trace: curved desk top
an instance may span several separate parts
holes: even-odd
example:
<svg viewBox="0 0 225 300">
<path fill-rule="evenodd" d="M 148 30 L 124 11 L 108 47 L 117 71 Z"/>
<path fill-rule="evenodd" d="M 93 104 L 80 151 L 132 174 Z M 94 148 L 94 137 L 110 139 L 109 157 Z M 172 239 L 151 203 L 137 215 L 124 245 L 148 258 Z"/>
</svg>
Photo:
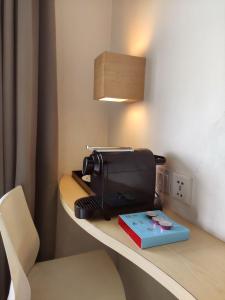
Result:
<svg viewBox="0 0 225 300">
<path fill-rule="evenodd" d="M 117 218 L 113 218 L 111 221 L 99 220 L 86 220 L 76 218 L 74 214 L 74 201 L 87 195 L 80 185 L 74 181 L 71 176 L 63 176 L 60 182 L 60 194 L 61 202 L 65 210 L 68 214 L 78 225 L 95 238 L 135 264 L 147 273 L 173 294 L 177 298 L 182 300 L 191 299 L 218 300 L 225 299 L 225 243 L 219 240 L 202 230 L 198 227 L 188 222 L 170 211 L 165 211 L 173 220 L 188 227 L 191 231 L 190 239 L 187 241 L 156 247 L 145 249 L 139 249 L 136 245 L 120 227 L 117 223 Z"/>
</svg>

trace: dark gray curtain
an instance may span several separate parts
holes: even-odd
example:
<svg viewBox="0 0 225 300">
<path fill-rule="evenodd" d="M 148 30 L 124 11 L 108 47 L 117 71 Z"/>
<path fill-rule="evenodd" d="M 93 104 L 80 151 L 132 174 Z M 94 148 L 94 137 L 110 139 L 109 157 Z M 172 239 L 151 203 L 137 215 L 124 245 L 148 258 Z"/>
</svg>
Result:
<svg viewBox="0 0 225 300">
<path fill-rule="evenodd" d="M 57 196 L 58 162 L 58 128 L 57 93 L 56 49 L 55 26 L 55 13 L 54 0 L 40 0 L 39 45 L 39 55 L 38 98 L 37 155 L 37 176 L 36 180 L 37 186 L 37 200 L 35 202 L 35 218 L 40 237 L 41 243 L 39 258 L 43 260 L 52 258 L 55 250 L 56 215 Z"/>
<path fill-rule="evenodd" d="M 54 0 L 0 0 L 0 14 L 1 18 L 0 25 L 0 196 L 18 184 L 23 186 L 30 210 L 38 230 L 41 242 L 39 259 L 43 260 L 53 258 L 55 246 L 55 235 L 57 192 L 57 164 L 58 160 L 57 121 L 56 62 Z M 3 247 L 0 240 L 0 300 L 6 299 L 9 280 L 9 274 Z"/>
</svg>

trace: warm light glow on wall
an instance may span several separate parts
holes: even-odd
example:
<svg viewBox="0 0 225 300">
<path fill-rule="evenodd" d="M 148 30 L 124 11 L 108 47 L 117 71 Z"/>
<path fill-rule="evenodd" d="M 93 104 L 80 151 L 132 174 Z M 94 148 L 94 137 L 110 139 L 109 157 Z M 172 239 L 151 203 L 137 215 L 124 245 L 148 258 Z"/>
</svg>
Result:
<svg viewBox="0 0 225 300">
<path fill-rule="evenodd" d="M 125 112 L 124 120 L 125 124 L 130 124 L 140 126 L 140 123 L 145 124 L 148 118 L 147 117 L 149 116 L 147 116 L 145 107 L 141 104 L 139 105 L 133 105 L 129 107 L 129 111 L 128 108 Z"/>
<path fill-rule="evenodd" d="M 156 13 L 153 11 L 155 10 L 154 3 L 151 1 L 147 4 L 140 5 L 139 1 L 133 1 L 129 6 L 130 13 L 128 14 L 127 18 L 124 22 L 126 29 L 126 35 L 124 35 L 124 45 L 127 51 L 130 55 L 145 56 L 147 51 L 148 53 L 153 39 L 155 17 Z"/>
<path fill-rule="evenodd" d="M 119 130 L 123 131 L 120 133 L 123 135 L 120 140 L 123 140 L 134 147 L 142 147 L 147 146 L 146 143 L 146 136 L 149 129 L 149 112 L 143 104 L 144 103 L 135 103 L 131 105 L 123 108 L 123 116 L 120 121 L 120 122 Z"/>
<path fill-rule="evenodd" d="M 130 32 L 130 33 L 128 36 L 128 48 L 129 54 L 134 55 L 141 55 L 141 56 L 145 55 L 147 49 L 148 50 L 149 49 L 151 42 L 152 37 L 152 33 L 151 28 L 142 28 L 142 26 L 139 27 L 137 26 L 134 31 Z"/>
<path fill-rule="evenodd" d="M 149 68 L 148 62 L 151 55 L 151 50 L 155 32 L 155 9 L 153 1 L 140 0 L 138 1 L 117 1 L 115 7 L 112 30 L 112 50 L 121 53 L 125 53 L 134 56 L 143 57 L 147 56 L 147 68 Z M 137 102 L 130 105 L 114 105 L 110 111 L 110 136 L 109 141 L 111 145 L 118 144 L 124 146 L 129 145 L 135 148 L 144 147 L 151 148 L 150 141 L 145 138 L 151 136 L 152 125 L 150 96 L 151 90 L 149 90 L 149 79 L 151 72 L 151 68 L 145 79 L 147 86 L 147 93 L 145 93 L 144 101 Z"/>
</svg>

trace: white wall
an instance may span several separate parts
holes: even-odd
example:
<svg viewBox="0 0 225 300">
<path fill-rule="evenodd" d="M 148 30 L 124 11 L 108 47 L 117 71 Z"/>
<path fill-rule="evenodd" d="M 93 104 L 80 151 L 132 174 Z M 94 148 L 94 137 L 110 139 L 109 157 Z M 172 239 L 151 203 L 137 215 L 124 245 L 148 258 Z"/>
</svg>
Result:
<svg viewBox="0 0 225 300">
<path fill-rule="evenodd" d="M 83 158 L 86 153 L 84 149 L 86 144 L 101 145 L 107 145 L 108 124 L 107 113 L 107 105 L 93 101 L 93 64 L 94 58 L 102 52 L 109 48 L 110 44 L 111 20 L 111 0 L 56 0 L 56 23 L 57 57 L 58 93 L 59 117 L 59 177 L 63 174 L 71 174 L 72 170 L 81 168 Z M 59 204 L 58 217 L 56 255 L 61 256 L 77 253 L 101 246 L 96 240 L 92 238 L 77 226 L 66 214 Z"/>
<path fill-rule="evenodd" d="M 192 208 L 181 204 L 171 199 L 171 206 L 182 215 L 198 223 L 204 228 L 225 241 L 225 228 L 224 224 L 225 206 L 225 178 L 224 174 L 225 158 L 225 0 L 170 0 L 140 0 L 136 1 L 122 0 L 113 0 L 112 29 L 112 39 L 111 50 L 136 55 L 145 55 L 147 59 L 147 67 L 145 97 L 144 102 L 136 104 L 110 105 L 109 144 L 114 145 L 132 145 L 136 147 L 150 147 L 155 153 L 166 155 L 170 168 L 194 177 Z"/>
<path fill-rule="evenodd" d="M 56 18 L 57 50 L 58 84 L 59 114 L 59 164 L 60 174 L 70 173 L 74 169 L 80 169 L 85 152 L 85 145 L 90 144 L 94 144 L 107 145 L 108 124 L 107 113 L 107 105 L 93 100 L 93 74 L 94 68 L 93 61 L 100 53 L 108 49 L 110 45 L 111 19 L 111 0 L 96 0 L 92 1 L 88 0 L 56 0 Z"/>
<path fill-rule="evenodd" d="M 170 198 L 170 204 L 174 210 L 190 220 L 198 223 L 204 228 L 225 241 L 225 228 L 224 224 L 225 206 L 225 178 L 224 174 L 225 166 L 225 0 L 220 0 L 127 0 L 113 0 L 112 19 L 112 35 L 111 50 L 128 54 L 147 57 L 145 98 L 143 102 L 132 104 L 110 104 L 109 145 L 115 145 L 141 147 L 148 147 L 158 154 L 167 156 L 169 168 L 194 177 L 192 208 L 181 204 Z M 127 289 L 129 300 L 170 299 L 171 295 L 161 288 L 145 274 L 120 257 L 119 268 Z"/>
</svg>

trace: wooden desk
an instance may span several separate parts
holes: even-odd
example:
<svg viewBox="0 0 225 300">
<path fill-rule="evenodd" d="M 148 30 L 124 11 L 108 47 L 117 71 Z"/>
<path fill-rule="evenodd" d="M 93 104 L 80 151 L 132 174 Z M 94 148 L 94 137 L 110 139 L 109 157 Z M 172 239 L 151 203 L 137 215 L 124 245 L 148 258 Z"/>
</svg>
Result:
<svg viewBox="0 0 225 300">
<path fill-rule="evenodd" d="M 225 243 L 219 240 L 173 213 L 169 211 L 165 212 L 176 221 L 190 228 L 191 232 L 190 240 L 158 247 L 151 248 L 143 250 L 138 248 L 125 232 L 121 229 L 117 223 L 117 218 L 112 219 L 111 221 L 99 220 L 92 221 L 77 219 L 74 214 L 74 201 L 79 198 L 88 195 L 70 176 L 64 176 L 60 182 L 60 192 L 62 205 L 70 217 L 81 227 L 87 232 L 101 242 L 114 250 L 138 266 L 171 292 L 176 297 L 181 300 L 190 299 L 217 300 L 225 299 Z"/>
</svg>

